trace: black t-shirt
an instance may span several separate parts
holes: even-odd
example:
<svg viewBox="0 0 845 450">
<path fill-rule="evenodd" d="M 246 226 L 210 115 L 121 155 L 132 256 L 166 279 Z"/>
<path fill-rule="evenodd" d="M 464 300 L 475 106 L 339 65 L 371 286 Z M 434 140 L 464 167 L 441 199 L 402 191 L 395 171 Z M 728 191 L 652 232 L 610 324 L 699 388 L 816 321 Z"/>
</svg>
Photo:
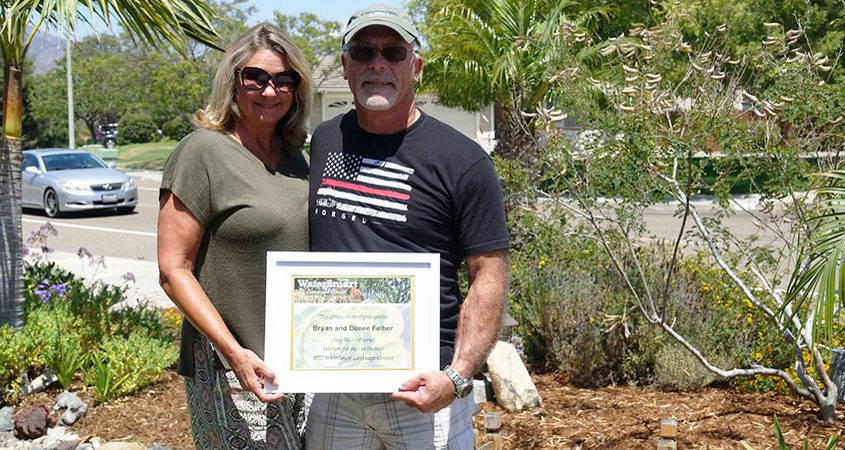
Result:
<svg viewBox="0 0 845 450">
<path fill-rule="evenodd" d="M 311 143 L 311 172 L 309 198 L 311 251 L 393 252 L 440 253 L 441 331 L 441 366 L 451 363 L 461 302 L 457 272 L 464 257 L 507 248 L 509 244 L 501 187 L 491 159 L 479 145 L 447 125 L 423 113 L 413 125 L 404 131 L 393 135 L 377 135 L 361 130 L 354 110 L 320 125 L 314 132 Z"/>
</svg>

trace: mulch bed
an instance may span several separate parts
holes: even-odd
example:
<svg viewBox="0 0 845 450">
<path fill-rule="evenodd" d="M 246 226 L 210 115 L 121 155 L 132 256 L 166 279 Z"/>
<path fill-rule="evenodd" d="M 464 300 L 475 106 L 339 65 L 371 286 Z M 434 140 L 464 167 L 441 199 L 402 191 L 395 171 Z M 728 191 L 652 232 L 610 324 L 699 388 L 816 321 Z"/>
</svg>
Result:
<svg viewBox="0 0 845 450">
<path fill-rule="evenodd" d="M 678 423 L 678 449 L 743 449 L 739 441 L 746 440 L 757 450 L 777 448 L 771 416 L 777 413 L 790 448 L 803 448 L 804 437 L 809 438 L 809 449 L 823 449 L 830 435 L 845 427 L 841 419 L 830 425 L 820 420 L 812 403 L 794 397 L 774 394 L 737 394 L 725 389 L 710 388 L 694 392 L 664 392 L 648 388 L 621 386 L 593 389 L 581 389 L 569 386 L 560 375 L 546 374 L 532 376 L 543 398 L 543 407 L 515 413 L 504 412 L 494 403 L 485 403 L 475 419 L 476 428 L 484 439 L 484 413 L 497 412 L 501 414 L 501 435 L 507 449 L 656 449 L 660 419 L 675 418 Z M 136 441 L 148 446 L 158 443 L 174 450 L 192 449 L 182 378 L 169 370 L 166 380 L 131 396 L 92 407 L 85 418 L 71 428 L 81 436 L 97 436 L 106 441 Z M 27 404 L 52 402 L 57 392 L 39 394 L 26 399 Z M 81 398 L 93 404 L 90 392 L 76 391 Z"/>
</svg>

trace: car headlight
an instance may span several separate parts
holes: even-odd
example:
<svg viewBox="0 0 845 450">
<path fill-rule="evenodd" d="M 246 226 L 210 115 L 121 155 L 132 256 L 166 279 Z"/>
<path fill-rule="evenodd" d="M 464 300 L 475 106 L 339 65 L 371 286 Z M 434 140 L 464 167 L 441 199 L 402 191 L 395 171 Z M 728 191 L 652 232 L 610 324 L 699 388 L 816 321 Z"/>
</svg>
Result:
<svg viewBox="0 0 845 450">
<path fill-rule="evenodd" d="M 130 178 L 130 179 L 122 184 L 121 189 L 125 191 L 135 187 L 135 185 L 134 181 Z"/>
<path fill-rule="evenodd" d="M 59 183 L 59 188 L 65 191 L 82 192 L 90 192 L 92 191 L 89 185 L 84 184 L 77 182 L 63 182 L 65 183 Z"/>
</svg>

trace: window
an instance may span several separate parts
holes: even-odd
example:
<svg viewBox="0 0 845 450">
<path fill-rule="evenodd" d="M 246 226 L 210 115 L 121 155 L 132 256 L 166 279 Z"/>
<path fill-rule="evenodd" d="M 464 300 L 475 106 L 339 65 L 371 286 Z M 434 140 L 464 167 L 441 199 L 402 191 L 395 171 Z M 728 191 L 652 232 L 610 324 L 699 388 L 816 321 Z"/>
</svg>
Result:
<svg viewBox="0 0 845 450">
<path fill-rule="evenodd" d="M 64 154 L 47 155 L 42 157 L 46 171 L 85 169 L 94 168 L 104 168 L 107 166 L 94 156 L 88 153 L 66 153 Z"/>
<path fill-rule="evenodd" d="M 23 170 L 24 170 L 28 167 L 35 167 L 35 168 L 40 170 L 37 160 L 34 156 L 28 154 L 24 154 Z"/>
</svg>

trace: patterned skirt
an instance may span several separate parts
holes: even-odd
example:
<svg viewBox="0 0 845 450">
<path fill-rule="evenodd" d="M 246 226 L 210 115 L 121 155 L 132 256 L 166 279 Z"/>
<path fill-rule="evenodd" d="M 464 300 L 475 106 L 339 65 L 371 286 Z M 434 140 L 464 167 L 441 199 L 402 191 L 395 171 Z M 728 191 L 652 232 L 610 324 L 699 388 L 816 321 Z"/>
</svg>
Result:
<svg viewBox="0 0 845 450">
<path fill-rule="evenodd" d="M 198 450 L 223 449 L 297 450 L 301 448 L 301 441 L 306 413 L 303 394 L 291 394 L 275 402 L 263 403 L 251 392 L 243 390 L 233 371 L 214 368 L 214 351 L 206 337 L 200 337 L 195 343 L 195 373 L 193 377 L 186 377 L 185 382 L 191 428 L 195 445 Z"/>
</svg>

